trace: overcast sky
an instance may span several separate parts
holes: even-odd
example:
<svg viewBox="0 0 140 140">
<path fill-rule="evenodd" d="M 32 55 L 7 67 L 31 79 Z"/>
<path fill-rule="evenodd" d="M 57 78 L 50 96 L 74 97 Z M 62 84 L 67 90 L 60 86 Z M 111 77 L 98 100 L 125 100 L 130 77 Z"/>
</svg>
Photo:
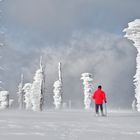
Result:
<svg viewBox="0 0 140 140">
<path fill-rule="evenodd" d="M 0 63 L 5 70 L 1 70 L 0 79 L 4 82 L 1 86 L 10 91 L 12 97 L 16 98 L 16 92 L 18 83 L 20 80 L 20 74 L 23 73 L 25 77 L 25 82 L 32 82 L 33 76 L 36 70 L 39 66 L 39 58 L 41 54 L 43 56 L 43 60 L 46 65 L 46 82 L 47 93 L 52 93 L 53 87 L 53 83 L 57 78 L 57 63 L 61 60 L 63 68 L 64 96 L 65 101 L 72 100 L 75 106 L 83 106 L 83 90 L 82 81 L 79 80 L 82 72 L 89 72 L 93 74 L 94 84 L 95 90 L 99 84 L 102 84 L 108 98 L 108 103 L 110 107 L 122 108 L 131 106 L 131 103 L 134 98 L 134 94 L 133 77 L 135 73 L 135 60 L 137 52 L 132 43 L 123 37 L 122 30 L 127 27 L 128 22 L 135 20 L 136 18 L 140 18 L 140 0 L 68 0 L 70 1 L 62 0 L 3 0 L 0 7 L 2 11 L 1 26 L 1 31 L 4 31 L 5 47 L 1 49 L 0 53 L 2 57 Z M 52 95 L 47 95 L 47 104 L 52 104 Z"/>
</svg>

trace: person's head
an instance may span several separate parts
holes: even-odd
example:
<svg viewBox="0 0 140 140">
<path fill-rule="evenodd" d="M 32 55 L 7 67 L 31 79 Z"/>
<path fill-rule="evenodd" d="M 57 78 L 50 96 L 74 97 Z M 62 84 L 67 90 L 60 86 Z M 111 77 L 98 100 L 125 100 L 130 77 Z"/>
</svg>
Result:
<svg viewBox="0 0 140 140">
<path fill-rule="evenodd" d="M 102 89 L 102 86 L 100 85 L 97 87 L 100 89 Z"/>
</svg>

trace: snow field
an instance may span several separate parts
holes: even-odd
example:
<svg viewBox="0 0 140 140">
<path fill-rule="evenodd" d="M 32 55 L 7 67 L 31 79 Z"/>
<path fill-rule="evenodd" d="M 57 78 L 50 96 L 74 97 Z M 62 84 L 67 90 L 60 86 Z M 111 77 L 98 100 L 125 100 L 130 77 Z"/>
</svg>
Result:
<svg viewBox="0 0 140 140">
<path fill-rule="evenodd" d="M 85 139 L 92 140 L 139 140 L 140 138 L 140 113 L 136 112 L 127 111 L 125 112 L 123 111 L 119 112 L 115 111 L 109 112 L 108 117 L 95 117 L 95 115 L 93 111 L 76 110 L 64 110 L 56 111 L 52 110 L 41 112 L 30 112 L 12 111 L 8 110 L 10 111 L 1 111 L 0 114 L 0 138 L 3 140 L 24 140 L 22 139 L 38 140 L 87 140 Z"/>
</svg>

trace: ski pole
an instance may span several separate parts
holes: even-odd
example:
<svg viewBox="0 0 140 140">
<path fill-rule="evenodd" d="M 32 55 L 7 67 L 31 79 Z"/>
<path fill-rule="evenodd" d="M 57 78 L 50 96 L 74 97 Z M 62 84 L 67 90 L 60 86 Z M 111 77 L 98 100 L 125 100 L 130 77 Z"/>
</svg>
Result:
<svg viewBox="0 0 140 140">
<path fill-rule="evenodd" d="M 106 104 L 108 103 L 104 103 L 105 105 L 105 114 L 107 117 L 107 105 Z"/>
</svg>

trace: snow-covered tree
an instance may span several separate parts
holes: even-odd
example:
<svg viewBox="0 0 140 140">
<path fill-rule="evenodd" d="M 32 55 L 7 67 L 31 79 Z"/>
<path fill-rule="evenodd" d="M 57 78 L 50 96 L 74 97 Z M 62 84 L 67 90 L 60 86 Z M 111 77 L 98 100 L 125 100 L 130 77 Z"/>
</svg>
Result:
<svg viewBox="0 0 140 140">
<path fill-rule="evenodd" d="M 17 91 L 18 99 L 19 109 L 23 109 L 24 107 L 24 98 L 23 85 L 23 74 L 21 74 L 21 80 L 18 86 L 18 93 Z"/>
<path fill-rule="evenodd" d="M 55 81 L 53 87 L 54 85 L 54 91 L 53 89 L 54 94 L 53 99 L 54 97 L 54 101 L 55 109 L 60 109 L 62 106 L 63 101 L 62 98 L 63 100 L 62 95 L 62 75 L 61 64 L 59 61 L 58 68 L 58 72 L 59 78 L 58 76 L 59 80 Z"/>
<path fill-rule="evenodd" d="M 82 75 L 81 80 L 83 80 L 84 90 L 84 101 L 85 109 L 88 109 L 86 110 L 90 109 L 91 105 L 91 97 L 93 89 L 93 83 L 92 74 L 88 73 L 84 73 L 81 75 L 81 77 Z"/>
<path fill-rule="evenodd" d="M 32 84 L 31 83 L 27 83 L 23 86 L 23 90 L 25 94 L 24 95 L 24 101 L 26 110 L 30 110 L 32 108 L 31 97 L 31 90 Z"/>
<path fill-rule="evenodd" d="M 140 19 L 137 19 L 132 22 L 128 23 L 128 28 L 127 28 L 122 31 L 126 32 L 126 33 L 125 37 L 133 41 L 134 42 L 134 46 L 135 46 L 138 52 L 136 60 L 136 73 L 134 77 L 135 93 L 135 97 L 137 101 L 137 106 L 136 104 L 137 110 L 138 111 L 140 112 Z"/>
<path fill-rule="evenodd" d="M 0 109 L 4 109 L 9 108 L 9 92 L 7 91 L 0 91 Z"/>
<path fill-rule="evenodd" d="M 34 80 L 32 84 L 31 91 L 31 96 L 32 110 L 35 111 L 41 111 L 43 106 L 43 100 L 44 96 L 43 98 L 44 90 L 44 83 L 45 81 L 44 68 L 42 64 L 42 57 L 40 60 L 40 67 L 36 72 L 34 78 Z"/>
</svg>

